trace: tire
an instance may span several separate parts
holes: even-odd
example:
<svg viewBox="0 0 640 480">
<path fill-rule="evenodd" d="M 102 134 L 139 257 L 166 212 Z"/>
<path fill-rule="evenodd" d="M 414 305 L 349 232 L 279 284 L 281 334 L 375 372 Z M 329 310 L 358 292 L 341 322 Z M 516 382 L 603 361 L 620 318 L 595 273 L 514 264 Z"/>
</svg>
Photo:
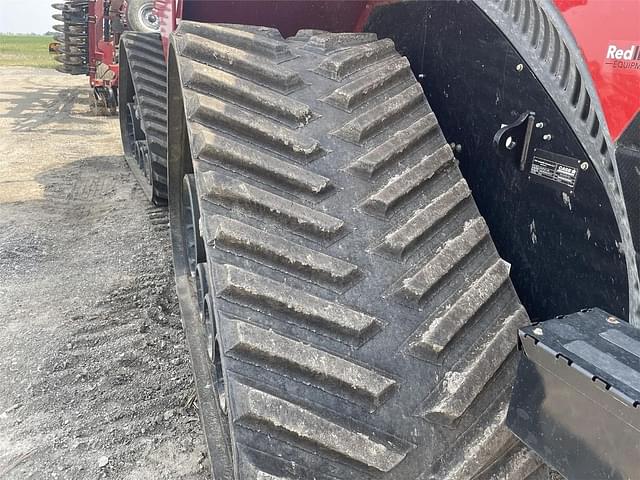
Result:
<svg viewBox="0 0 640 480">
<path fill-rule="evenodd" d="M 167 205 L 167 177 L 166 158 L 167 150 L 166 71 L 160 34 L 127 32 L 120 39 L 120 80 L 119 97 L 121 134 L 125 156 L 136 178 L 151 201 L 158 205 Z"/>
<path fill-rule="evenodd" d="M 169 134 L 170 214 L 177 286 L 215 478 L 350 479 L 534 479 L 546 474 L 537 457 L 514 438 L 504 423 L 516 362 L 516 331 L 529 320 L 509 280 L 509 265 L 500 259 L 452 153 L 407 62 L 388 40 L 377 40 L 374 34 L 333 34 L 306 30 L 287 40 L 270 28 L 201 24 L 183 21 L 172 36 L 169 63 Z"/>
<path fill-rule="evenodd" d="M 153 11 L 154 4 L 154 0 L 128 0 L 128 3 L 126 16 L 129 29 L 137 32 L 146 33 L 150 33 L 159 32 L 160 25 L 159 20 Z"/>
</svg>

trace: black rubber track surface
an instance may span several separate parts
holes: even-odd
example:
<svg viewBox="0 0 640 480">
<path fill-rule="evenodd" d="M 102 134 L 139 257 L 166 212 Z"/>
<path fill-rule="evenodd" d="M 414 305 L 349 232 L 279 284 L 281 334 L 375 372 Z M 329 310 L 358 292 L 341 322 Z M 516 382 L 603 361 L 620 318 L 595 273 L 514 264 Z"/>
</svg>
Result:
<svg viewBox="0 0 640 480">
<path fill-rule="evenodd" d="M 388 40 L 377 40 L 374 34 L 332 34 L 306 30 L 285 41 L 276 30 L 256 27 L 200 24 L 182 21 L 171 42 L 180 75 L 187 127 L 202 217 L 200 223 L 206 247 L 209 293 L 214 299 L 217 334 L 225 380 L 235 479 L 411 479 L 468 480 L 473 478 L 538 479 L 547 475 L 539 460 L 511 435 L 504 422 L 515 366 L 516 329 L 529 321 L 509 280 L 509 265 L 500 259 L 454 157 L 407 62 Z"/>
<path fill-rule="evenodd" d="M 151 178 L 146 178 L 151 186 L 152 201 L 157 204 L 166 204 L 167 198 L 167 177 L 166 156 L 167 144 L 166 69 L 160 35 L 156 33 L 147 33 L 127 32 L 121 37 L 120 48 L 121 59 L 126 58 L 124 65 L 128 65 L 128 73 L 132 81 L 135 98 L 139 110 L 141 127 L 145 135 L 150 153 L 151 167 Z M 121 110 L 127 108 L 124 102 L 120 101 Z M 131 168 L 135 168 L 134 163 L 130 162 Z"/>
</svg>

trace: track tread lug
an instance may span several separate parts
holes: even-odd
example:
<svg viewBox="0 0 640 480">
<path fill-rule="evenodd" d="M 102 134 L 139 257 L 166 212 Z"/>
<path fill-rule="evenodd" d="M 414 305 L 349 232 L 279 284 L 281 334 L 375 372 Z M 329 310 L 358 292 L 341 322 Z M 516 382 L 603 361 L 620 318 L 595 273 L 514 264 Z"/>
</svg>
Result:
<svg viewBox="0 0 640 480">
<path fill-rule="evenodd" d="M 346 398 L 355 397 L 374 409 L 396 385 L 395 380 L 379 373 L 309 344 L 288 338 L 277 333 L 248 323 L 234 321 L 227 327 L 227 354 L 245 359 L 256 359 L 267 368 L 287 372 L 295 373 L 296 377 L 307 378 L 315 385 L 319 385 Z"/>
<path fill-rule="evenodd" d="M 445 378 L 440 383 L 436 389 L 418 410 L 418 414 L 428 420 L 449 425 L 460 419 L 509 355 L 513 352 L 515 347 L 510 340 L 516 338 L 518 329 L 530 321 L 524 309 L 520 308 L 503 319 L 499 319 L 493 327 L 481 337 L 467 354 L 445 374 Z"/>
<path fill-rule="evenodd" d="M 235 252 L 254 255 L 262 259 L 269 260 L 287 270 L 292 271 L 301 276 L 308 277 L 321 281 L 341 285 L 354 278 L 357 272 L 357 266 L 339 259 L 297 244 L 281 237 L 260 230 L 245 223 L 219 216 L 216 216 L 206 223 L 206 237 L 210 244 Z"/>
<path fill-rule="evenodd" d="M 458 335 L 460 331 L 471 323 L 474 317 L 481 309 L 509 279 L 509 271 L 510 265 L 502 259 L 498 260 L 485 270 L 483 274 L 470 285 L 468 290 L 455 299 L 450 308 L 436 314 L 429 320 L 427 325 L 423 326 L 410 343 L 410 350 L 417 356 L 429 358 L 437 358 L 442 354 L 454 336 Z"/>
<path fill-rule="evenodd" d="M 326 419 L 325 417 L 305 408 L 266 392 L 238 382 L 233 382 L 231 388 L 237 398 L 235 422 L 248 427 L 264 429 L 274 433 L 292 437 L 342 457 L 348 460 L 382 472 L 388 472 L 404 459 L 409 448 L 405 446 L 393 446 L 373 440 L 373 435 L 361 432 Z"/>
<path fill-rule="evenodd" d="M 452 272 L 457 270 L 458 265 L 477 248 L 480 243 L 486 240 L 489 236 L 488 228 L 482 217 L 478 217 L 466 222 L 460 235 L 444 243 L 434 256 L 412 276 L 403 280 L 398 292 L 403 297 L 412 301 L 419 302 L 437 285 Z"/>
<path fill-rule="evenodd" d="M 243 106 L 254 109 L 269 116 L 297 126 L 304 126 L 312 119 L 312 113 L 308 105 L 281 95 L 267 88 L 259 86 L 251 82 L 186 58 L 182 58 L 181 65 L 182 79 L 185 85 L 194 90 L 226 99 Z"/>
<path fill-rule="evenodd" d="M 380 321 L 367 314 L 349 308 L 340 304 L 303 292 L 303 291 L 228 264 L 214 266 L 216 291 L 218 296 L 253 305 L 265 310 L 286 313 L 304 322 L 308 328 L 318 327 L 339 337 L 355 341 L 362 341 L 380 327 Z"/>
<path fill-rule="evenodd" d="M 396 205 L 415 190 L 422 187 L 440 171 L 452 164 L 454 160 L 453 154 L 449 146 L 445 144 L 434 152 L 424 157 L 415 165 L 407 169 L 399 175 L 390 179 L 387 184 L 367 198 L 363 203 L 362 208 L 367 212 L 379 215 L 385 215 Z"/>
<path fill-rule="evenodd" d="M 469 197 L 471 193 L 465 181 L 461 179 L 449 190 L 440 195 L 434 199 L 425 207 L 414 212 L 410 218 L 402 225 L 398 228 L 386 234 L 381 246 L 381 250 L 388 252 L 401 258 L 405 253 L 431 230 L 441 222 L 448 218 L 451 212 L 462 202 Z"/>
<path fill-rule="evenodd" d="M 250 112 L 222 101 L 190 90 L 185 96 L 185 108 L 188 118 L 204 125 L 221 127 L 237 135 L 246 135 L 251 136 L 262 143 L 264 147 L 276 149 L 297 159 L 301 162 L 309 162 L 325 153 L 317 140 L 285 127 L 281 124 L 265 117 L 261 118 Z"/>
<path fill-rule="evenodd" d="M 345 49 L 334 53 L 321 62 L 315 70 L 318 73 L 334 80 L 341 80 L 351 74 L 355 73 L 361 69 L 385 58 L 396 54 L 395 46 L 392 40 L 388 39 L 377 40 L 376 34 L 364 34 L 354 40 L 357 42 L 353 48 Z M 346 37 L 341 43 L 333 34 L 313 36 L 308 43 L 309 47 L 320 49 L 325 52 L 345 47 L 351 36 Z"/>
<path fill-rule="evenodd" d="M 207 172 L 202 175 L 204 190 L 207 199 L 214 201 L 222 201 L 232 205 L 240 205 L 257 214 L 263 214 L 271 217 L 285 226 L 322 238 L 334 237 L 343 229 L 344 222 L 337 218 L 326 214 L 249 184 L 215 172 Z"/>
<path fill-rule="evenodd" d="M 285 67 L 266 61 L 264 57 L 243 51 L 218 42 L 207 40 L 202 37 L 187 33 L 181 33 L 174 36 L 174 43 L 180 55 L 190 58 L 195 61 L 217 67 L 221 67 L 225 70 L 245 78 L 257 78 L 258 83 L 284 93 L 288 93 L 303 87 L 303 82 L 301 76 Z"/>
<path fill-rule="evenodd" d="M 193 126 L 192 130 L 193 134 L 193 147 L 192 154 L 205 161 L 212 163 L 219 163 L 231 168 L 236 168 L 248 172 L 254 172 L 262 177 L 275 181 L 297 191 L 304 192 L 314 195 L 325 193 L 331 188 L 330 180 L 326 177 L 316 174 L 293 163 L 281 160 L 272 155 L 265 152 L 238 142 L 205 129 Z"/>
<path fill-rule="evenodd" d="M 421 118 L 407 128 L 398 132 L 389 139 L 364 154 L 351 164 L 349 168 L 354 172 L 361 173 L 368 178 L 372 177 L 381 170 L 402 158 L 409 151 L 417 146 L 424 141 L 437 130 L 438 125 L 434 113 L 430 113 L 426 116 Z"/>
<path fill-rule="evenodd" d="M 372 95 L 379 93 L 403 82 L 408 81 L 411 77 L 411 72 L 408 60 L 404 57 L 395 56 L 372 67 L 370 72 L 358 72 L 362 74 L 346 84 L 339 87 L 326 97 L 325 101 L 332 105 L 349 112 L 360 105 Z"/>
</svg>

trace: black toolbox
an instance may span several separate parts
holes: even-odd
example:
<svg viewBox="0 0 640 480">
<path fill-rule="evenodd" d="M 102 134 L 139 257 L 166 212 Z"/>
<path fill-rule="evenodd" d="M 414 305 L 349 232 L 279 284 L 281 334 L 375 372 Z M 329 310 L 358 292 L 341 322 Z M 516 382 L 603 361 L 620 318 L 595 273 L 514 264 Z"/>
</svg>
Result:
<svg viewBox="0 0 640 480">
<path fill-rule="evenodd" d="M 627 323 L 598 309 L 591 309 L 522 328 L 519 332 L 519 349 L 522 353 L 507 418 L 507 425 L 522 441 L 541 456 L 544 461 L 570 480 L 640 480 L 640 331 Z"/>
</svg>

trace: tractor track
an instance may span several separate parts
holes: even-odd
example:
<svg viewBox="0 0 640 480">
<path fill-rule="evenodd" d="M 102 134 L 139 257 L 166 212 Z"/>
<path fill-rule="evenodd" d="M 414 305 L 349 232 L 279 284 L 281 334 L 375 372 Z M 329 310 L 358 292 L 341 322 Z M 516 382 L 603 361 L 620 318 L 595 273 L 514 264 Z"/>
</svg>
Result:
<svg viewBox="0 0 640 480">
<path fill-rule="evenodd" d="M 549 476 L 537 457 L 517 441 L 504 424 L 510 384 L 515 372 L 514 334 L 528 319 L 509 281 L 509 265 L 500 259 L 420 86 L 391 41 L 366 34 L 333 34 L 304 30 L 285 40 L 274 29 L 182 21 L 172 39 L 169 72 L 169 111 L 184 112 L 184 134 L 177 119 L 170 124 L 169 140 L 176 146 L 188 132 L 192 165 L 183 166 L 185 151 L 169 156 L 172 232 L 178 287 L 187 335 L 191 340 L 201 322 L 192 320 L 195 295 L 182 289 L 184 277 L 206 277 L 211 289 L 200 288 L 200 305 L 214 305 L 201 316 L 212 334 L 207 341 L 216 386 L 223 380 L 226 392 L 215 400 L 228 417 L 227 458 L 213 453 L 216 478 L 385 479 L 455 480 L 486 479 L 540 480 Z M 176 180 L 182 178 L 182 204 L 178 210 Z M 209 447 L 219 448 L 218 432 L 211 431 Z M 218 423 L 219 414 L 204 419 L 207 426 Z M 207 397 L 203 381 L 198 394 Z M 201 352 L 192 353 L 195 365 Z"/>
<path fill-rule="evenodd" d="M 89 116 L 89 90 L 83 78 L 74 79 L 49 71 L 13 68 L 0 70 L 0 178 L 10 180 L 0 183 L 0 347 L 4 353 L 0 362 L 0 479 L 176 479 L 205 480 L 208 467 L 193 394 L 192 378 L 173 287 L 166 209 L 150 206 L 122 158 L 116 120 Z"/>
<path fill-rule="evenodd" d="M 122 125 L 122 116 L 128 113 L 135 118 L 136 125 L 131 140 L 126 135 L 127 142 L 124 146 L 127 160 L 136 178 L 151 201 L 157 205 L 165 205 L 167 200 L 167 183 L 166 152 L 167 148 L 166 131 L 167 114 L 166 109 L 166 76 L 160 36 L 154 33 L 127 32 L 121 39 L 121 52 L 123 67 L 126 71 L 122 83 L 127 85 L 125 91 L 131 88 L 131 99 L 121 95 L 120 101 L 123 105 L 120 111 Z"/>
</svg>

